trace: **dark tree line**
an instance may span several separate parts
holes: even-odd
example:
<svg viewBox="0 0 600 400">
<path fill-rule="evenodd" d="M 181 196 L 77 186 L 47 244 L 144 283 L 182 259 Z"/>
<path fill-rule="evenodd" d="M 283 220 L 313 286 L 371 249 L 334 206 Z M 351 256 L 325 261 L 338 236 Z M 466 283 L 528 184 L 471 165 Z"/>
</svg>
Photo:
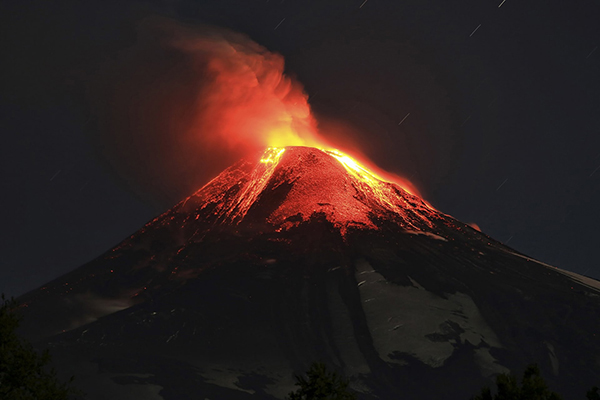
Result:
<svg viewBox="0 0 600 400">
<path fill-rule="evenodd" d="M 539 368 L 535 363 L 526 368 L 520 381 L 513 374 L 499 374 L 496 379 L 496 391 L 494 395 L 489 387 L 484 387 L 479 394 L 471 398 L 471 400 L 562 400 L 561 396 L 550 389 L 541 375 Z M 355 394 L 348 390 L 348 381 L 334 372 L 328 372 L 324 363 L 313 363 L 305 376 L 296 376 L 297 384 L 299 389 L 289 394 L 288 400 L 351 400 L 356 399 Z M 586 393 L 587 400 L 600 400 L 599 387 L 594 387 Z"/>
<path fill-rule="evenodd" d="M 0 308 L 0 399 L 5 400 L 67 400 L 71 394 L 77 393 L 71 387 L 69 382 L 62 383 L 57 379 L 56 372 L 49 366 L 51 359 L 47 350 L 40 354 L 34 350 L 33 346 L 19 337 L 16 332 L 19 322 L 19 318 L 15 311 L 18 305 L 13 299 L 8 300 L 2 294 Z"/>
<path fill-rule="evenodd" d="M 300 387 L 295 391 L 289 394 L 288 400 L 355 400 L 356 396 L 348 390 L 349 381 L 338 375 L 334 372 L 329 372 L 324 363 L 314 362 L 308 370 L 306 377 L 302 376 L 296 376 L 297 383 L 295 385 Z"/>
<path fill-rule="evenodd" d="M 550 389 L 541 375 L 539 368 L 536 364 L 531 364 L 525 369 L 520 384 L 516 376 L 509 374 L 501 374 L 496 377 L 496 392 L 494 395 L 489 387 L 484 387 L 480 393 L 472 398 L 472 400 L 562 400 L 562 396 Z M 600 400 L 600 396 L 598 387 L 594 387 L 588 391 L 586 396 L 588 400 Z"/>
<path fill-rule="evenodd" d="M 41 353 L 36 352 L 32 345 L 20 338 L 16 332 L 20 320 L 16 312 L 17 304 L 13 299 L 7 300 L 2 294 L 0 306 L 0 400 L 66 400 L 81 393 L 71 387 L 71 382 L 61 382 L 50 365 L 51 360 L 48 351 Z M 496 379 L 496 389 L 494 393 L 488 386 L 470 400 L 562 400 L 561 396 L 550 389 L 543 378 L 537 365 L 533 364 L 526 368 L 520 381 L 513 374 L 499 374 Z M 298 389 L 288 394 L 288 400 L 356 400 L 356 396 L 348 387 L 350 382 L 336 373 L 328 371 L 325 364 L 316 362 L 311 365 L 305 376 L 296 376 Z M 599 387 L 594 387 L 586 393 L 587 400 L 600 400 Z"/>
</svg>

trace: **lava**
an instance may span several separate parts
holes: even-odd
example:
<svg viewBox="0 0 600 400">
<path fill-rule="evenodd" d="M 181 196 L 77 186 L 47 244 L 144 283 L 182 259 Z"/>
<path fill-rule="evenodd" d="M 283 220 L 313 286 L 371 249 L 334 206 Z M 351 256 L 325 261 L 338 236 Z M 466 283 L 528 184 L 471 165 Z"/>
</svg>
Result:
<svg viewBox="0 0 600 400">
<path fill-rule="evenodd" d="M 386 181 L 354 158 L 337 150 L 302 146 L 269 147 L 256 158 L 243 160 L 228 169 L 181 203 L 181 215 L 188 215 L 193 210 L 206 216 L 210 222 L 226 225 L 260 226 L 264 230 L 266 221 L 273 229 L 287 230 L 318 215 L 324 217 L 337 227 L 344 237 L 350 227 L 379 230 L 381 221 L 392 221 L 405 229 L 431 231 L 440 214 L 420 198 L 392 182 Z M 169 224 L 178 224 L 174 213 L 164 221 Z"/>
<path fill-rule="evenodd" d="M 385 179 L 363 165 L 352 157 L 336 149 L 317 148 L 320 150 L 333 157 L 359 182 L 369 188 L 370 192 L 378 199 L 381 204 L 397 212 L 399 211 L 393 200 L 397 196 L 390 191 L 389 183 L 393 183 L 399 186 L 405 191 L 411 195 L 421 197 L 412 186 L 400 178 L 396 179 Z M 265 156 L 259 161 L 263 162 L 272 162 L 276 163 L 286 149 L 269 148 L 265 152 Z M 428 202 L 422 201 L 430 210 L 435 210 Z"/>
<path fill-rule="evenodd" d="M 285 148 L 268 148 L 265 152 L 260 160 L 260 165 L 254 169 L 248 184 L 244 187 L 237 199 L 238 199 L 227 212 L 227 216 L 235 219 L 239 217 L 243 218 L 264 190 L 276 167 L 280 158 L 285 151 Z"/>
<path fill-rule="evenodd" d="M 265 152 L 263 156 L 260 160 L 261 163 L 272 163 L 277 164 L 278 161 L 281 156 L 285 150 L 285 148 L 268 148 Z"/>
<path fill-rule="evenodd" d="M 285 73 L 285 63 L 282 55 L 268 50 L 245 35 L 225 29 L 205 26 L 191 27 L 161 17 L 141 22 L 138 43 L 124 53 L 128 55 L 103 73 L 101 82 L 94 86 L 94 96 L 102 147 L 109 165 L 143 196 L 156 197 L 151 200 L 169 204 L 189 195 L 230 165 L 266 148 L 284 149 L 289 146 L 302 146 L 319 148 L 338 159 L 356 177 L 375 186 L 378 180 L 395 182 L 410 193 L 418 193 L 410 183 L 378 169 L 358 152 L 341 126 L 319 125 L 308 101 L 309 97 L 300 82 Z M 275 164 L 280 154 L 269 154 L 261 161 L 265 164 Z M 148 72 L 140 74 L 140 68 Z"/>
</svg>

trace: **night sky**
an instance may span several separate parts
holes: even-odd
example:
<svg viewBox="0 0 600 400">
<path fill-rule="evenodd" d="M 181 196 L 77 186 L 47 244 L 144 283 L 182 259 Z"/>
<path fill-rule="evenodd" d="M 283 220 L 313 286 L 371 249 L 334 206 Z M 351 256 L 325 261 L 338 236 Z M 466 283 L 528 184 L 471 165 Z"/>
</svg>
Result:
<svg viewBox="0 0 600 400">
<path fill-rule="evenodd" d="M 173 0 L 140 2 L 85 1 L 3 1 L 0 6 L 0 52 L 3 61 L 0 77 L 1 180 L 2 237 L 0 243 L 0 291 L 16 297 L 84 264 L 120 242 L 148 221 L 194 190 L 181 184 L 174 190 L 143 190 L 107 161 L 107 154 L 120 154 L 99 136 L 98 101 L 93 88 L 111 84 L 107 70 L 118 71 L 140 39 L 140 25 L 149 18 L 166 17 L 190 26 L 208 24 L 241 32 L 264 47 L 285 57 L 287 72 L 303 84 L 317 119 L 342 121 L 353 129 L 350 139 L 379 167 L 409 178 L 434 207 L 464 222 L 478 224 L 483 232 L 527 255 L 567 270 L 600 279 L 597 249 L 600 242 L 600 37 L 600 3 L 587 0 L 558 1 L 474 0 L 379 0 L 337 1 L 246 0 L 184 1 Z M 178 55 L 162 54 L 150 63 L 138 64 L 132 76 L 151 76 L 158 89 L 169 74 L 180 73 Z M 204 164 L 192 163 L 185 174 L 206 178 L 214 172 Z M 119 103 L 135 103 L 137 98 L 124 96 Z M 122 138 L 135 144 L 135 137 L 119 132 Z M 160 165 L 160 156 L 150 162 Z"/>
</svg>

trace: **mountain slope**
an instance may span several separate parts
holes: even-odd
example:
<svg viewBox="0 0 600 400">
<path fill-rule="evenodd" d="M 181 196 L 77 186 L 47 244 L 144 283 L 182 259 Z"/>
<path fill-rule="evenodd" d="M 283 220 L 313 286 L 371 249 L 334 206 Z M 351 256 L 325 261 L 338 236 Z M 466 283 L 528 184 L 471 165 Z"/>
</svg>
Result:
<svg viewBox="0 0 600 400">
<path fill-rule="evenodd" d="M 208 398 L 280 398 L 293 389 L 293 373 L 302 372 L 313 360 L 322 360 L 352 378 L 352 386 L 364 398 L 375 399 L 468 398 L 494 375 L 537 361 L 556 389 L 574 398 L 593 385 L 600 372 L 600 345 L 595 335 L 600 331 L 600 286 L 598 282 L 539 263 L 438 211 L 395 184 L 382 181 L 344 155 L 311 148 L 270 149 L 255 159 L 236 163 L 192 196 L 152 221 L 105 255 L 23 297 L 25 317 L 24 333 L 53 347 L 56 359 L 66 369 L 77 373 L 80 384 L 92 399 L 144 397 L 161 399 Z"/>
</svg>

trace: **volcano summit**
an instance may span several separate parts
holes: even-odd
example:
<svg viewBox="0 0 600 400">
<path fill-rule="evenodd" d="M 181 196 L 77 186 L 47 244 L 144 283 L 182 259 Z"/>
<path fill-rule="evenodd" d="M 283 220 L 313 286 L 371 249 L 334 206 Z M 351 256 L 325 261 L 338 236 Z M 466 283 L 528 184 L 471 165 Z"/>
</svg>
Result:
<svg viewBox="0 0 600 400">
<path fill-rule="evenodd" d="M 267 224 L 281 231 L 306 221 L 316 214 L 323 214 L 329 222 L 344 232 L 351 227 L 376 228 L 378 219 L 388 219 L 403 227 L 416 229 L 431 226 L 429 207 L 422 200 L 396 185 L 383 181 L 348 156 L 338 152 L 304 147 L 270 148 L 262 156 L 259 163 L 242 162 L 231 167 L 182 204 L 183 209 L 200 213 L 205 208 L 215 206 L 212 217 L 222 223 Z"/>
<path fill-rule="evenodd" d="M 340 152 L 303 147 L 270 148 L 262 155 L 234 164 L 193 195 L 155 219 L 101 257 L 22 297 L 24 316 L 23 334 L 51 348 L 59 370 L 76 375 L 76 383 L 93 399 L 206 399 L 281 399 L 294 388 L 293 374 L 303 372 L 312 361 L 321 360 L 348 376 L 360 399 L 467 399 L 500 372 L 516 371 L 532 361 L 538 363 L 554 389 L 569 398 L 581 397 L 600 377 L 600 283 L 538 262 L 435 209 L 400 186 L 382 180 Z"/>
</svg>

